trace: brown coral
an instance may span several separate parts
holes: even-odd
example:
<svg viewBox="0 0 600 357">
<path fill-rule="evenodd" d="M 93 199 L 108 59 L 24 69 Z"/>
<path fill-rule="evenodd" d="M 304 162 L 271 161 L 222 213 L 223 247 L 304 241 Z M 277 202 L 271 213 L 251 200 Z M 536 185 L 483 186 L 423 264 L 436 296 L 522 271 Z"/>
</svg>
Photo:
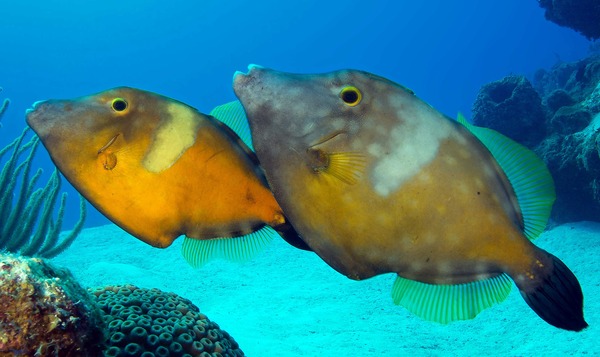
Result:
<svg viewBox="0 0 600 357">
<path fill-rule="evenodd" d="M 97 299 L 97 303 L 105 313 L 104 320 L 108 325 L 109 336 L 104 356 L 244 356 L 237 344 L 226 331 L 220 329 L 216 323 L 212 322 L 190 301 L 175 294 L 164 292 L 158 289 L 144 289 L 129 285 L 92 289 L 92 293 Z"/>
<path fill-rule="evenodd" d="M 96 356 L 101 350 L 104 338 L 101 314 L 86 290 L 81 287 L 67 271 L 56 269 L 41 259 L 22 257 L 10 254 L 0 254 L 0 356 L 24 355 L 29 356 L 65 356 L 69 355 L 86 356 Z"/>
</svg>

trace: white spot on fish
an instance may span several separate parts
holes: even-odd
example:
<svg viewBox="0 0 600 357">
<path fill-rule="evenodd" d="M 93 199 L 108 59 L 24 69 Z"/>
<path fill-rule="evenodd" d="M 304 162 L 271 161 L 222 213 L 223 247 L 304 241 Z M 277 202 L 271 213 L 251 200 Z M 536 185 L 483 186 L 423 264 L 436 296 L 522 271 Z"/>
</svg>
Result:
<svg viewBox="0 0 600 357">
<path fill-rule="evenodd" d="M 499 220 L 497 215 L 492 213 L 489 213 L 487 217 L 490 225 L 495 224 L 497 224 Z"/>
<path fill-rule="evenodd" d="M 444 159 L 444 161 L 447 165 L 452 166 L 456 166 L 458 162 L 457 161 L 454 157 L 449 156 L 445 156 Z"/>
<path fill-rule="evenodd" d="M 405 182 L 421 171 L 422 167 L 429 163 L 436 157 L 441 141 L 450 135 L 449 124 L 444 121 L 440 121 L 438 117 L 433 117 L 427 112 L 392 128 L 388 136 L 390 142 L 387 146 L 390 150 L 389 154 L 379 160 L 374 167 L 371 173 L 375 184 L 375 191 L 381 196 L 387 196 L 396 190 Z M 399 118 L 408 115 L 404 112 L 397 112 Z"/>
<path fill-rule="evenodd" d="M 438 264 L 438 270 L 443 273 L 451 273 L 453 270 L 451 264 L 450 264 L 447 262 L 442 262 Z"/>
<path fill-rule="evenodd" d="M 468 142 L 464 136 L 463 134 L 458 133 L 455 135 L 453 135 L 453 137 L 460 145 L 464 146 L 468 146 Z"/>
<path fill-rule="evenodd" d="M 331 125 L 333 129 L 333 130 L 337 131 L 343 129 L 345 126 L 345 120 L 341 118 L 335 118 L 331 120 Z"/>
<path fill-rule="evenodd" d="M 476 272 L 483 273 L 487 272 L 488 268 L 488 265 L 482 262 L 479 262 L 475 264 L 474 269 Z"/>
<path fill-rule="evenodd" d="M 460 182 L 462 183 L 459 183 L 457 188 L 461 194 L 465 194 L 469 193 L 470 189 L 464 182 Z"/>
<path fill-rule="evenodd" d="M 424 243 L 430 245 L 435 245 L 437 242 L 436 235 L 430 232 L 429 232 L 425 234 L 424 239 Z"/>
<path fill-rule="evenodd" d="M 461 158 L 466 159 L 470 159 L 472 155 L 465 147 L 464 149 L 460 149 L 458 153 Z"/>
<path fill-rule="evenodd" d="M 420 262 L 413 262 L 413 263 L 409 265 L 409 269 L 410 269 L 415 272 L 421 271 L 424 267 L 424 264 Z"/>
<path fill-rule="evenodd" d="M 474 179 L 474 184 L 476 188 L 480 190 L 484 188 L 484 186 L 483 181 L 479 178 L 478 177 Z"/>
<path fill-rule="evenodd" d="M 418 180 L 425 184 L 430 183 L 432 182 L 432 178 L 430 174 L 426 172 L 422 172 L 418 177 Z"/>
<path fill-rule="evenodd" d="M 379 158 L 384 155 L 382 154 L 384 153 L 382 145 L 378 143 L 374 143 L 367 146 L 367 152 L 371 155 L 376 158 Z"/>
<path fill-rule="evenodd" d="M 200 122 L 197 117 L 197 113 L 193 109 L 178 103 L 168 104 L 167 111 L 169 115 L 162 119 L 156 131 L 155 137 L 144 158 L 142 164 L 148 171 L 156 173 L 166 170 L 174 164 L 185 151 L 195 143 L 197 132 L 199 128 Z"/>
<path fill-rule="evenodd" d="M 496 172 L 495 171 L 492 167 L 491 165 L 487 164 L 483 165 L 482 164 L 483 173 L 488 177 L 492 177 L 496 176 Z"/>
</svg>

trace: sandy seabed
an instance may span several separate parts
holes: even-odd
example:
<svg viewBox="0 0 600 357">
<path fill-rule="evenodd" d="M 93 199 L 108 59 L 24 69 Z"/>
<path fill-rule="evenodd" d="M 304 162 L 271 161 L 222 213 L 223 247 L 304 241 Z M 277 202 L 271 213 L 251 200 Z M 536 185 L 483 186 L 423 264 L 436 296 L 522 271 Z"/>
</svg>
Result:
<svg viewBox="0 0 600 357">
<path fill-rule="evenodd" d="M 457 322 L 445 325 L 424 321 L 393 303 L 390 294 L 395 275 L 389 274 L 358 282 L 341 276 L 312 253 L 297 250 L 278 238 L 264 253 L 245 263 L 214 261 L 199 269 L 191 268 L 180 254 L 181 238 L 166 250 L 153 248 L 134 238 L 113 225 L 86 229 L 68 250 L 53 260 L 56 265 L 69 268 L 82 285 L 87 287 L 128 284 L 171 291 L 191 300 L 210 318 L 231 334 L 248 356 L 440 356 L 475 356 L 479 355 L 530 356 L 600 355 L 600 223 L 583 222 L 558 226 L 544 234 L 534 242 L 563 260 L 577 276 L 583 288 L 585 317 L 590 327 L 579 333 L 564 331 L 546 324 L 525 303 L 515 287 L 505 302 L 484 311 L 473 320 Z"/>
</svg>

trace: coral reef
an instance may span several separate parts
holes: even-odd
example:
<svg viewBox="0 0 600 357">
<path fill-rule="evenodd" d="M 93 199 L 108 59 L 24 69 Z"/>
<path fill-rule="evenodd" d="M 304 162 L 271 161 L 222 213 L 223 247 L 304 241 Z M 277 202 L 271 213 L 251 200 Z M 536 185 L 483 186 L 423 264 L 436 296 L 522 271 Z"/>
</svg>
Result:
<svg viewBox="0 0 600 357">
<path fill-rule="evenodd" d="M 103 349 L 104 333 L 104 325 L 100 311 L 87 291 L 79 285 L 68 272 L 54 268 L 41 259 L 21 257 L 10 254 L 0 254 L 0 356 L 96 356 Z"/>
<path fill-rule="evenodd" d="M 40 168 L 30 179 L 30 173 L 32 161 L 40 140 L 35 136 L 25 143 L 29 129 L 25 129 L 20 136 L 15 139 L 8 145 L 0 150 L 0 162 L 7 155 L 3 168 L 0 172 L 0 251 L 16 252 L 29 256 L 33 255 L 50 258 L 58 254 L 68 247 L 77 236 L 83 227 L 86 214 L 85 200 L 80 195 L 80 218 L 70 233 L 61 239 L 61 232 L 63 217 L 65 213 L 66 193 L 62 194 L 58 208 L 54 208 L 58 199 L 61 181 L 59 173 L 55 170 L 50 179 L 44 187 L 36 188 L 36 184 L 43 172 Z M 0 108 L 0 119 L 6 111 L 10 102 L 6 99 Z"/>
<path fill-rule="evenodd" d="M 157 289 L 144 289 L 129 285 L 91 289 L 92 293 L 97 299 L 97 303 L 104 312 L 104 319 L 108 326 L 108 333 L 107 348 L 104 352 L 104 356 L 243 356 L 243 353 L 230 335 L 200 312 L 198 308 L 189 301 L 173 293 L 167 293 Z"/>
<path fill-rule="evenodd" d="M 473 106 L 473 120 L 474 124 L 496 130 L 521 143 L 531 148 L 538 144 L 544 137 L 543 125 L 545 120 L 545 114 L 540 97 L 528 80 L 522 76 L 508 76 L 503 79 L 487 84 L 482 87 Z"/>
<path fill-rule="evenodd" d="M 540 70 L 534 75 L 533 87 L 540 97 L 511 91 L 511 97 L 520 95 L 521 99 L 502 102 L 505 107 L 497 111 L 492 110 L 498 107 L 498 101 L 489 99 L 493 97 L 490 90 L 507 83 L 514 83 L 514 76 L 482 87 L 473 108 L 475 124 L 493 128 L 531 148 L 545 161 L 555 180 L 557 198 L 551 218 L 558 223 L 585 220 L 600 221 L 600 56 L 591 56 L 580 61 L 572 63 L 559 63 L 549 70 Z M 542 119 L 538 118 L 534 127 L 529 126 L 530 119 L 526 119 L 524 126 L 518 113 L 527 112 L 542 113 Z M 545 135 L 539 140 L 540 133 Z M 502 125 L 494 124 L 501 121 Z"/>
<path fill-rule="evenodd" d="M 596 0 L 538 0 L 540 6 L 545 9 L 545 18 L 559 25 L 569 27 L 577 31 L 589 39 L 596 39 L 600 38 L 600 3 Z"/>
</svg>

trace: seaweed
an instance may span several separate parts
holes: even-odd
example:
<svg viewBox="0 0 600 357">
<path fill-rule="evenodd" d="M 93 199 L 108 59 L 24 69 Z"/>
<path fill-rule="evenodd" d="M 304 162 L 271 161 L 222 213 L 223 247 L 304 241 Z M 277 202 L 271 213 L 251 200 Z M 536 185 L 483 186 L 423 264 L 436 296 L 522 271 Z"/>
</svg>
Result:
<svg viewBox="0 0 600 357">
<path fill-rule="evenodd" d="M 35 256 L 47 258 L 52 258 L 68 248 L 82 230 L 86 216 L 86 201 L 80 194 L 80 215 L 72 230 L 65 236 L 61 238 L 61 232 L 67 197 L 67 193 L 63 192 L 60 196 L 60 202 L 57 208 L 61 183 L 61 176 L 56 168 L 47 183 L 42 187 L 38 187 L 38 182 L 44 171 L 40 168 L 31 176 L 32 161 L 39 145 L 39 139 L 35 134 L 26 142 L 30 128 L 25 128 L 20 135 L 5 147 L 0 150 L 0 163 L 4 158 L 8 158 L 0 172 L 0 252 L 6 251 L 27 256 Z M 6 98 L 0 108 L 0 120 L 8 108 L 10 101 Z"/>
</svg>

